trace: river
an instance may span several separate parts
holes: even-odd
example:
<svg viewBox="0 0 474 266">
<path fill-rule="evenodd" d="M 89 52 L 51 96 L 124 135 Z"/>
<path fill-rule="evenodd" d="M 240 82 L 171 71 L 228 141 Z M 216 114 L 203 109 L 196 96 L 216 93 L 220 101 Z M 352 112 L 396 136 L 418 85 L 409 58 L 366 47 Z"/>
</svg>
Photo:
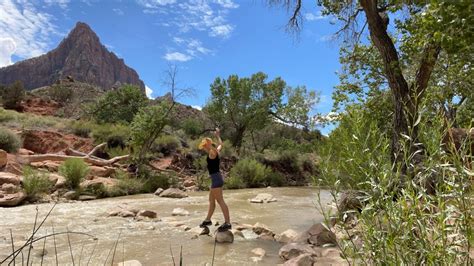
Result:
<svg viewBox="0 0 474 266">
<path fill-rule="evenodd" d="M 150 194 L 144 194 L 82 202 L 58 203 L 45 223 L 38 233 L 38 237 L 52 232 L 52 223 L 56 232 L 70 231 L 87 233 L 96 236 L 96 240 L 86 236 L 69 234 L 69 243 L 66 235 L 56 236 L 56 242 L 59 265 L 74 265 L 88 265 L 104 265 L 108 256 L 107 265 L 111 265 L 114 246 L 119 238 L 114 258 L 114 263 L 126 260 L 138 260 L 144 265 L 173 265 L 170 247 L 173 252 L 176 265 L 179 265 L 179 253 L 182 245 L 183 265 L 211 265 L 214 248 L 214 238 L 205 236 L 194 239 L 192 231 L 185 231 L 185 227 L 196 227 L 207 214 L 208 192 L 192 192 L 188 198 L 180 199 L 161 198 Z M 304 187 L 276 188 L 229 190 L 224 191 L 224 197 L 230 209 L 232 221 L 244 224 L 262 223 L 278 234 L 290 228 L 302 233 L 313 224 L 322 221 L 323 217 L 318 210 L 317 189 Z M 216 244 L 214 265 L 275 265 L 283 262 L 278 256 L 278 251 L 282 244 L 273 241 L 257 239 L 250 231 L 245 231 L 245 239 L 236 236 L 233 244 Z M 39 209 L 39 219 L 43 218 L 54 204 L 27 205 L 11 208 L 0 208 L 0 261 L 11 253 L 10 229 L 12 230 L 15 246 L 23 244 L 32 231 L 36 210 Z M 106 217 L 109 211 L 116 209 L 119 205 L 137 209 L 151 210 L 157 212 L 159 220 L 136 221 L 132 218 Z M 43 265 L 56 265 L 56 259 L 53 238 L 48 238 L 46 244 L 47 253 L 44 257 Z M 277 202 L 261 204 L 250 203 L 248 199 L 252 198 L 259 193 L 270 193 L 276 198 Z M 39 254 L 43 246 L 42 241 L 35 244 L 30 260 L 35 265 L 40 265 L 41 261 Z M 261 262 L 253 262 L 251 250 L 258 247 L 266 250 L 266 255 Z M 171 216 L 173 208 L 182 208 L 190 212 L 188 216 Z M 322 206 L 327 206 L 331 198 L 327 191 L 321 191 Z M 218 205 L 212 221 L 224 221 Z M 27 253 L 25 248 L 24 257 L 25 263 Z M 70 241 L 72 249 L 72 257 L 69 246 Z M 16 263 L 22 263 L 19 256 Z"/>
</svg>

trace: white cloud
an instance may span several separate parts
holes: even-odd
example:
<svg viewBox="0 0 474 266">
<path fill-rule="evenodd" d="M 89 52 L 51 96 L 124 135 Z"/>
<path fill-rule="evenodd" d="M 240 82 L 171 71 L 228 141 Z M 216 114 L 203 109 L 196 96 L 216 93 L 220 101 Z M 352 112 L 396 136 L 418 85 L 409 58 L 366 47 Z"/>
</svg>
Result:
<svg viewBox="0 0 474 266">
<path fill-rule="evenodd" d="M 147 14 L 165 13 L 169 16 L 158 17 L 162 20 L 155 25 L 176 26 L 180 33 L 187 33 L 193 31 L 207 32 L 209 36 L 214 37 L 225 38 L 229 37 L 234 29 L 234 26 L 227 22 L 227 16 L 230 9 L 234 9 L 240 6 L 231 0 L 198 0 L 168 1 L 162 0 L 158 1 L 144 0 L 137 0 L 137 3 L 144 8 L 143 12 Z"/>
<path fill-rule="evenodd" d="M 116 14 L 121 16 L 125 14 L 124 11 L 118 8 L 114 8 L 113 10 Z"/>
<path fill-rule="evenodd" d="M 177 0 L 138 0 L 137 3 L 147 8 L 152 9 L 157 8 L 168 5 L 173 4 L 177 2 Z"/>
<path fill-rule="evenodd" d="M 318 12 L 318 14 L 308 13 L 305 14 L 304 17 L 306 20 L 311 21 L 321 20 L 326 18 L 326 16 L 324 16 L 320 13 L 322 12 Z"/>
<path fill-rule="evenodd" d="M 239 6 L 239 5 L 235 3 L 231 0 L 215 0 L 214 2 L 220 5 L 225 8 L 238 8 Z"/>
<path fill-rule="evenodd" d="M 184 61 L 186 61 L 190 60 L 193 58 L 198 57 L 201 55 L 206 55 L 212 52 L 211 50 L 204 47 L 201 41 L 198 40 L 193 38 L 188 39 L 179 37 L 175 37 L 174 36 L 173 41 L 178 45 L 179 49 L 184 49 L 185 52 L 179 52 L 180 56 L 185 55 L 187 60 Z"/>
<path fill-rule="evenodd" d="M 216 26 L 211 28 L 211 32 L 210 35 L 213 36 L 217 36 L 227 38 L 229 37 L 233 29 L 234 28 L 230 25 L 226 24 L 227 25 L 222 25 Z"/>
<path fill-rule="evenodd" d="M 146 95 L 149 99 L 153 99 L 152 96 L 153 90 L 147 85 L 145 85 L 145 89 Z"/>
<path fill-rule="evenodd" d="M 68 5 L 70 2 L 70 0 L 44 0 L 44 3 L 48 5 L 57 5 L 61 7 L 63 9 L 67 9 Z"/>
<path fill-rule="evenodd" d="M 22 58 L 28 58 L 40 55 L 49 50 L 50 40 L 52 35 L 58 34 L 56 26 L 52 23 L 53 17 L 49 14 L 38 11 L 32 4 L 27 1 L 23 1 L 19 3 L 14 2 L 11 0 L 0 0 L 0 37 L 12 39 L 16 46 L 15 55 Z"/>
<path fill-rule="evenodd" d="M 15 51 L 16 49 L 16 45 L 13 39 L 11 38 L 0 38 L 0 67 L 7 66 L 12 64 L 11 57 Z"/>
<path fill-rule="evenodd" d="M 164 57 L 165 60 L 170 61 L 174 61 L 185 62 L 191 60 L 192 58 L 191 56 L 178 52 L 173 52 L 171 53 L 167 53 Z"/>
<path fill-rule="evenodd" d="M 194 105 L 190 106 L 193 108 L 201 111 L 202 110 L 202 106 Z"/>
</svg>

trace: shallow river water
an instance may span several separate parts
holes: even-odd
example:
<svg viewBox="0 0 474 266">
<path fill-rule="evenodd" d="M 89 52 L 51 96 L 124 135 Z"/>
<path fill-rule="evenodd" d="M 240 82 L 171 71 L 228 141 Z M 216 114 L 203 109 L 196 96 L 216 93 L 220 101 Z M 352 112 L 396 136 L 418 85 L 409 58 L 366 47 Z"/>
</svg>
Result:
<svg viewBox="0 0 474 266">
<path fill-rule="evenodd" d="M 195 192 L 189 194 L 189 198 L 179 199 L 163 198 L 148 194 L 104 199 L 86 202 L 58 203 L 45 224 L 38 232 L 38 237 L 52 232 L 52 223 L 56 232 L 70 231 L 87 233 L 95 236 L 97 240 L 86 236 L 69 234 L 69 242 L 66 234 L 55 238 L 59 265 L 111 265 L 114 256 L 114 263 L 126 260 L 138 260 L 144 265 L 173 265 L 173 259 L 170 251 L 171 247 L 177 265 L 179 265 L 179 253 L 182 245 L 183 265 L 211 265 L 214 248 L 214 238 L 207 236 L 201 236 L 197 239 L 191 239 L 196 234 L 191 231 L 185 231 L 185 227 L 196 227 L 207 214 L 208 192 Z M 277 234 L 289 229 L 301 232 L 307 229 L 313 224 L 324 220 L 318 209 L 317 188 L 266 188 L 262 189 L 226 190 L 224 196 L 231 213 L 231 221 L 243 224 L 263 223 Z M 278 242 L 257 239 L 247 230 L 244 239 L 236 236 L 233 244 L 216 244 L 214 265 L 275 265 L 284 262 L 278 258 L 278 251 L 281 246 Z M 41 220 L 54 204 L 24 205 L 13 208 L 0 208 L 0 262 L 11 252 L 10 229 L 12 230 L 15 247 L 21 246 L 31 233 L 34 224 L 35 208 L 39 208 L 39 220 Z M 120 205 L 138 209 L 157 211 L 159 220 L 136 221 L 132 218 L 107 217 L 107 213 Z M 44 257 L 43 265 L 56 265 L 56 259 L 53 238 L 48 238 L 45 244 L 47 253 Z M 261 204 L 250 203 L 248 199 L 252 198 L 259 193 L 271 193 L 278 201 L 273 203 Z M 43 246 L 42 241 L 35 244 L 30 259 L 34 265 L 41 265 L 41 260 L 39 254 Z M 266 255 L 261 262 L 253 262 L 251 250 L 258 247 L 265 249 Z M 189 216 L 171 216 L 173 208 L 182 208 L 190 212 Z M 321 190 L 321 199 L 324 207 L 329 201 L 329 193 Z M 218 205 L 212 221 L 224 221 Z M 24 250 L 24 260 L 26 263 L 27 249 Z M 115 243 L 119 240 L 113 257 Z M 21 255 L 16 261 L 21 264 Z M 211 227 L 212 232 L 217 227 Z"/>
</svg>

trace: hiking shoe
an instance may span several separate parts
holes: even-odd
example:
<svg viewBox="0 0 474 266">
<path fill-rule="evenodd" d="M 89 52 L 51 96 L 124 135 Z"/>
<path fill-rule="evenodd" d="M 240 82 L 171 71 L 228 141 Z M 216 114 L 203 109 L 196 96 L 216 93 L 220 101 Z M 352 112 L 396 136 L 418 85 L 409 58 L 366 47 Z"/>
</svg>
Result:
<svg viewBox="0 0 474 266">
<path fill-rule="evenodd" d="M 200 228 L 204 228 L 212 225 L 212 221 L 208 220 L 204 220 L 199 226 Z"/>
<path fill-rule="evenodd" d="M 218 226 L 218 231 L 221 232 L 230 230 L 232 227 L 230 223 L 226 223 L 222 224 L 219 228 Z"/>
</svg>

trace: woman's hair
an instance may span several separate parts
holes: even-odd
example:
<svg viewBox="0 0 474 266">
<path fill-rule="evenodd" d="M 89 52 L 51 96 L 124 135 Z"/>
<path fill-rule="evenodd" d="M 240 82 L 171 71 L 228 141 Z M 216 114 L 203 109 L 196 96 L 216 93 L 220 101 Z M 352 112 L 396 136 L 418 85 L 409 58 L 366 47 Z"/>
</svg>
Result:
<svg viewBox="0 0 474 266">
<path fill-rule="evenodd" d="M 207 138 L 203 138 L 199 144 L 198 147 L 201 151 L 207 143 L 210 143 L 212 145 L 214 144 L 211 138 L 205 137 Z"/>
</svg>

